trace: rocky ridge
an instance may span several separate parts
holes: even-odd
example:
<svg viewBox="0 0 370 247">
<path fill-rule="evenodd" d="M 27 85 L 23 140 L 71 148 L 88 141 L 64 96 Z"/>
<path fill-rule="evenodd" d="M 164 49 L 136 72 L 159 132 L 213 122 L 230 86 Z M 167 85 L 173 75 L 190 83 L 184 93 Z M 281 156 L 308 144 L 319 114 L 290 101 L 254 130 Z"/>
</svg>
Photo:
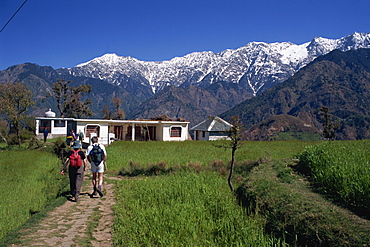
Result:
<svg viewBox="0 0 370 247">
<path fill-rule="evenodd" d="M 60 74 L 66 73 L 76 76 L 90 77 L 100 79 L 126 88 L 143 87 L 150 88 L 154 95 L 165 87 L 171 85 L 178 87 L 187 87 L 191 85 L 196 85 L 204 88 L 216 82 L 238 83 L 247 89 L 251 94 L 256 95 L 269 88 L 284 81 L 319 56 L 326 54 L 335 49 L 346 51 L 361 48 L 370 48 L 370 33 L 355 33 L 338 39 L 330 39 L 318 37 L 309 42 L 299 45 L 288 42 L 275 43 L 253 42 L 237 49 L 228 49 L 218 53 L 208 51 L 191 53 L 184 56 L 165 61 L 141 61 L 135 58 L 119 56 L 115 54 L 106 54 L 71 68 L 58 70 Z"/>
</svg>

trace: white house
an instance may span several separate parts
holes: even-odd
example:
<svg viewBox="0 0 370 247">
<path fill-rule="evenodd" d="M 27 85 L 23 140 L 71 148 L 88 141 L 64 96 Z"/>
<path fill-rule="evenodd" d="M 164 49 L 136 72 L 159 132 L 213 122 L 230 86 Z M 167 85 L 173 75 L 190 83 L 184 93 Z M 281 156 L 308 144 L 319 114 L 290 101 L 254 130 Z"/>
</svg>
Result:
<svg viewBox="0 0 370 247">
<path fill-rule="evenodd" d="M 212 140 L 227 139 L 228 137 L 227 133 L 233 125 L 224 120 L 219 117 L 215 116 L 217 117 L 209 117 L 205 120 L 191 128 L 192 131 L 194 131 L 194 140 Z"/>
<path fill-rule="evenodd" d="M 45 113 L 45 117 L 36 117 L 36 134 L 41 140 L 45 129 L 48 131 L 48 138 L 59 137 L 68 137 L 73 129 L 78 134 L 81 130 L 85 137 L 83 141 L 85 143 L 90 143 L 90 137 L 95 136 L 99 137 L 99 142 L 103 144 L 109 144 L 115 140 L 129 140 L 133 141 L 138 140 L 174 141 L 184 141 L 189 139 L 188 128 L 189 122 L 185 121 L 174 121 L 152 120 L 113 120 L 91 119 L 60 118 L 56 118 L 51 110 Z"/>
</svg>

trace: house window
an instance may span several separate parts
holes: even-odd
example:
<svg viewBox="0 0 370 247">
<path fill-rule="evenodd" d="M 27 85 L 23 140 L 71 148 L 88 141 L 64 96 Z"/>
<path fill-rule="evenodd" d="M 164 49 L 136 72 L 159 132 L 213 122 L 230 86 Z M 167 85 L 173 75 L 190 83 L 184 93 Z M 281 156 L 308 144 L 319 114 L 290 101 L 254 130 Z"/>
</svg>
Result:
<svg viewBox="0 0 370 247">
<path fill-rule="evenodd" d="M 86 136 L 89 137 L 90 137 L 91 132 L 92 133 L 96 133 L 99 138 L 100 126 L 98 125 L 88 125 L 86 128 Z"/>
<path fill-rule="evenodd" d="M 54 127 L 65 127 L 65 121 L 63 120 L 54 120 Z"/>
<path fill-rule="evenodd" d="M 39 132 L 42 133 L 45 131 L 45 128 L 50 134 L 51 130 L 51 120 L 42 120 L 40 121 Z"/>
<path fill-rule="evenodd" d="M 182 128 L 180 127 L 171 127 L 170 133 L 170 137 L 181 137 L 181 132 Z"/>
<path fill-rule="evenodd" d="M 205 138 L 206 134 L 206 132 L 204 131 L 202 131 L 202 138 Z"/>
</svg>

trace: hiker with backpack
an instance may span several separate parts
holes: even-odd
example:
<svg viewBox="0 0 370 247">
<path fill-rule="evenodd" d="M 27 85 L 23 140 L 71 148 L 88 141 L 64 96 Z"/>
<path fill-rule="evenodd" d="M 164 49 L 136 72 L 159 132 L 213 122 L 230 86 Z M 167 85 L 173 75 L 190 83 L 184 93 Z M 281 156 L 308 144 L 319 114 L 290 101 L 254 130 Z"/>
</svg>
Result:
<svg viewBox="0 0 370 247">
<path fill-rule="evenodd" d="M 87 149 L 86 154 L 87 158 L 91 165 L 91 171 L 93 175 L 92 180 L 93 189 L 93 193 L 91 194 L 91 198 L 92 197 L 98 193 L 102 198 L 103 194 L 102 189 L 104 168 L 107 156 L 107 154 L 104 145 L 98 143 L 98 137 L 95 136 L 91 138 L 92 144 Z"/>
<path fill-rule="evenodd" d="M 84 133 L 80 130 L 79 129 L 78 138 L 79 140 L 82 144 L 82 142 L 84 138 Z"/>
<path fill-rule="evenodd" d="M 68 171 L 70 183 L 70 187 L 72 198 L 70 198 L 76 202 L 78 202 L 79 197 L 82 185 L 84 174 L 86 162 L 86 157 L 84 153 L 81 149 L 81 145 L 79 141 L 74 141 L 74 143 L 72 147 L 73 149 L 68 152 L 67 158 L 65 162 L 64 163 L 62 171 L 61 169 L 61 174 L 64 175 L 66 170 L 67 164 L 69 163 Z"/>
</svg>

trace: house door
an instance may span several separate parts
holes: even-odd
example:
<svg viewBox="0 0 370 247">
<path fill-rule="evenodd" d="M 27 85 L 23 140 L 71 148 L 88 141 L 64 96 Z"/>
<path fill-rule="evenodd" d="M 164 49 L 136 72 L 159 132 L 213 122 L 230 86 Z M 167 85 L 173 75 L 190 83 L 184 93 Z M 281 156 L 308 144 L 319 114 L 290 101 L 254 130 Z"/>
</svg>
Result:
<svg viewBox="0 0 370 247">
<path fill-rule="evenodd" d="M 73 131 L 76 132 L 77 123 L 73 121 L 67 121 L 67 136 L 71 135 L 71 130 L 75 130 Z"/>
<path fill-rule="evenodd" d="M 116 138 L 120 140 L 123 140 L 123 126 L 114 126 L 114 133 Z"/>
<path fill-rule="evenodd" d="M 149 126 L 145 127 L 144 138 L 146 140 L 156 140 L 156 126 Z"/>
</svg>

